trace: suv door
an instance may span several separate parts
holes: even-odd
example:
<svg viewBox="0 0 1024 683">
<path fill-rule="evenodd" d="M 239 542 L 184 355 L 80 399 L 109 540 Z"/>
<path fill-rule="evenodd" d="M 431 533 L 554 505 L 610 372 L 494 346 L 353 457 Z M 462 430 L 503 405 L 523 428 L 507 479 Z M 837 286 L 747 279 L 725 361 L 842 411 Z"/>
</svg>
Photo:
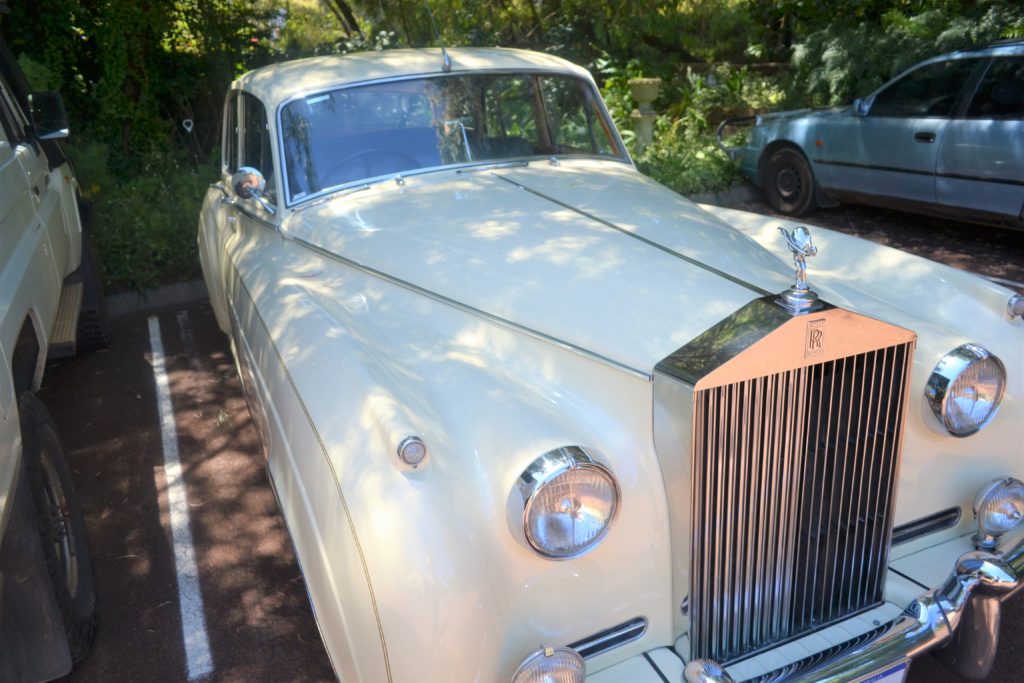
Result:
<svg viewBox="0 0 1024 683">
<path fill-rule="evenodd" d="M 937 170 L 937 192 L 939 204 L 993 214 L 1015 221 L 1024 220 L 1024 88 L 1024 56 L 994 57 L 980 82 L 963 116 L 950 121 L 940 149 Z"/>
<path fill-rule="evenodd" d="M 45 234 L 38 236 L 46 242 L 46 253 L 51 263 L 47 275 L 54 278 L 54 285 L 59 289 L 70 249 L 60 190 L 53 187 L 47 160 L 39 144 L 29 137 L 27 120 L 5 78 L 0 75 L 0 114 L 6 139 L 6 145 L 13 157 L 12 165 L 5 170 L 5 183 L 15 182 L 18 187 L 25 187 L 33 212 L 45 228 Z M 31 222 L 40 225 L 35 220 L 25 219 L 21 226 L 22 233 Z M 5 158 L 0 163 L 7 163 Z"/>
<path fill-rule="evenodd" d="M 972 73 L 984 59 L 958 59 L 930 63 L 919 67 L 897 79 L 872 96 L 867 116 L 846 116 L 830 137 L 827 155 L 828 185 L 840 191 L 902 199 L 931 204 L 936 202 L 935 171 L 941 142 L 950 118 L 956 111 Z"/>
</svg>

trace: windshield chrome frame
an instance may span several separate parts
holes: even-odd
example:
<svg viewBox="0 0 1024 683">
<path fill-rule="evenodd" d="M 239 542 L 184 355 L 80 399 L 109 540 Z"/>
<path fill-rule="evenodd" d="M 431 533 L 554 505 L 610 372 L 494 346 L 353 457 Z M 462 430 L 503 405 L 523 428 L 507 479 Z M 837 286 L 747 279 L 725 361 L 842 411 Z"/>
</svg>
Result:
<svg viewBox="0 0 1024 683">
<path fill-rule="evenodd" d="M 344 83 L 297 93 L 283 100 L 277 105 L 274 116 L 276 142 L 274 146 L 278 156 L 284 209 L 293 209 L 314 200 L 345 192 L 353 188 L 366 187 L 399 176 L 403 178 L 444 170 L 453 170 L 511 162 L 558 158 L 565 159 L 596 159 L 634 165 L 603 99 L 593 81 L 578 73 L 567 69 L 516 69 L 487 69 L 446 73 L 430 72 Z M 290 192 L 282 129 L 282 119 L 283 109 L 293 102 L 326 93 L 379 84 L 418 80 L 484 75 L 513 75 L 518 74 L 536 76 L 550 75 L 566 77 L 579 81 L 592 95 L 600 115 L 604 117 L 612 136 L 612 142 L 616 148 L 616 156 L 606 156 L 587 154 L 554 155 L 542 154 L 486 160 L 478 160 L 386 174 L 335 185 L 304 196 L 300 200 L 293 199 Z"/>
</svg>

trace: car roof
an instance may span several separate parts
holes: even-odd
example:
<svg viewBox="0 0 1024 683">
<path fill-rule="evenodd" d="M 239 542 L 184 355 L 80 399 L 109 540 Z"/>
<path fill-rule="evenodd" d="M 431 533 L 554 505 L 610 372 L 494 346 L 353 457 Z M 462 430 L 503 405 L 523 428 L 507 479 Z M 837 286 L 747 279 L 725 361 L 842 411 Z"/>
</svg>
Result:
<svg viewBox="0 0 1024 683">
<path fill-rule="evenodd" d="M 410 76 L 444 74 L 442 55 L 440 48 L 399 49 L 316 57 L 273 64 L 248 72 L 234 82 L 233 87 L 254 94 L 271 107 L 294 96 L 357 83 Z M 589 73 L 584 69 L 563 59 L 547 54 L 523 50 L 502 48 L 449 48 L 452 74 L 480 71 L 546 71 L 568 73 L 590 79 Z"/>
<path fill-rule="evenodd" d="M 928 60 L 929 61 L 953 58 L 965 58 L 1017 56 L 1024 56 L 1024 40 L 1014 40 L 1010 41 L 1001 41 L 982 46 L 974 47 L 942 55 Z"/>
</svg>

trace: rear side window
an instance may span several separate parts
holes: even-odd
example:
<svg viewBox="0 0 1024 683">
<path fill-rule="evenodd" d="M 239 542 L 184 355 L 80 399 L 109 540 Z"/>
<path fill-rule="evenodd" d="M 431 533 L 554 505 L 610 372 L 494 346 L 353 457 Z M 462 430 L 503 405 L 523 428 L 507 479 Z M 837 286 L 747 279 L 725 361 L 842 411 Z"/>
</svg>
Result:
<svg viewBox="0 0 1024 683">
<path fill-rule="evenodd" d="M 902 117 L 950 116 L 961 92 L 967 80 L 978 63 L 978 59 L 958 59 L 934 63 L 916 69 L 888 87 L 877 95 L 869 113 L 870 116 Z"/>
<path fill-rule="evenodd" d="M 995 59 L 982 80 L 968 109 L 967 116 L 974 118 L 1008 118 L 1019 119 L 1024 118 L 1024 57 L 1007 57 Z"/>
</svg>

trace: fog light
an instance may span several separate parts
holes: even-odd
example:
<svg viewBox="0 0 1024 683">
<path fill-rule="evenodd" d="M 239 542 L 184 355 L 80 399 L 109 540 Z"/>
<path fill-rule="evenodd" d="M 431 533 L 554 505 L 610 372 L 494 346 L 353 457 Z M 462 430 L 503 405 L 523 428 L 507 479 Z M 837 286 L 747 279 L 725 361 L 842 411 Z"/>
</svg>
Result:
<svg viewBox="0 0 1024 683">
<path fill-rule="evenodd" d="M 585 665 L 582 657 L 572 649 L 544 647 L 529 655 L 521 664 L 511 678 L 512 683 L 583 683 L 586 674 Z"/>
<path fill-rule="evenodd" d="M 996 548 L 999 537 L 1016 527 L 1024 517 L 1024 483 L 1016 479 L 1010 477 L 994 481 L 980 490 L 975 499 L 973 508 L 979 531 L 974 538 L 975 544 L 979 549 L 992 550 Z"/>
</svg>

